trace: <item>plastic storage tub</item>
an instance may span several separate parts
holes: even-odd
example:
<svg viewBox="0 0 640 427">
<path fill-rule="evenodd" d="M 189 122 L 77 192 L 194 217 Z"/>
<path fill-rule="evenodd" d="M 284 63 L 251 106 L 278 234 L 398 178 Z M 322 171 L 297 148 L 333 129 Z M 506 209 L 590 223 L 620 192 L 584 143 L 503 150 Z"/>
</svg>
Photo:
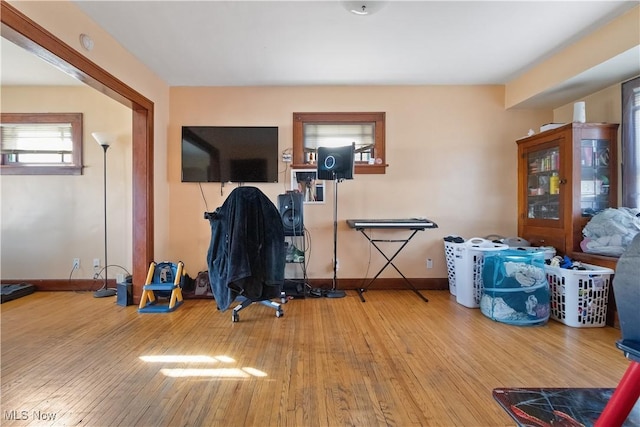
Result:
<svg viewBox="0 0 640 427">
<path fill-rule="evenodd" d="M 490 252 L 508 250 L 507 244 L 497 243 L 481 238 L 476 237 L 470 239 L 464 243 L 454 247 L 456 300 L 460 304 L 470 308 L 478 308 L 480 305 L 480 301 L 482 293 L 482 276 L 483 262 L 485 253 Z"/>
<path fill-rule="evenodd" d="M 551 260 L 556 254 L 556 249 L 553 247 L 512 247 L 511 249 L 522 251 L 529 253 L 542 253 L 545 260 Z"/>
<path fill-rule="evenodd" d="M 556 254 L 556 248 L 549 246 L 541 246 L 537 247 L 531 246 L 529 242 L 519 237 L 508 237 L 501 242 L 508 245 L 511 249 L 515 249 L 530 252 L 543 252 L 546 260 L 552 259 Z"/>
<path fill-rule="evenodd" d="M 550 294 L 545 272 L 545 257 L 543 252 L 532 252 L 513 249 L 487 254 L 484 259 L 483 278 L 483 289 L 480 304 L 481 312 L 493 320 L 513 325 L 524 326 L 541 325 L 547 323 L 550 313 Z"/>
<path fill-rule="evenodd" d="M 550 287 L 551 302 L 550 307 L 550 318 L 572 327 L 602 327 L 606 325 L 609 290 L 611 283 L 611 278 L 614 273 L 612 269 L 586 264 L 582 264 L 587 270 L 578 270 L 564 269 L 559 267 L 545 266 L 545 271 Z"/>
<path fill-rule="evenodd" d="M 530 243 L 526 240 L 520 237 L 508 237 L 506 238 L 501 242 L 506 244 L 510 247 L 530 247 Z"/>
</svg>

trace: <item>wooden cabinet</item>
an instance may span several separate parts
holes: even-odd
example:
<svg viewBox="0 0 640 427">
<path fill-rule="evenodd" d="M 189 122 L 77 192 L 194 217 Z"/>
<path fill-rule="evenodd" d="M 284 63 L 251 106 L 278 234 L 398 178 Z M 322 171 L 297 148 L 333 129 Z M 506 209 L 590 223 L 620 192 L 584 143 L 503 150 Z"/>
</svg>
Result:
<svg viewBox="0 0 640 427">
<path fill-rule="evenodd" d="M 559 254 L 569 254 L 581 251 L 582 230 L 592 216 L 608 207 L 617 207 L 617 134 L 618 124 L 582 123 L 571 123 L 517 141 L 518 149 L 518 235 L 537 246 L 554 246 Z"/>
</svg>

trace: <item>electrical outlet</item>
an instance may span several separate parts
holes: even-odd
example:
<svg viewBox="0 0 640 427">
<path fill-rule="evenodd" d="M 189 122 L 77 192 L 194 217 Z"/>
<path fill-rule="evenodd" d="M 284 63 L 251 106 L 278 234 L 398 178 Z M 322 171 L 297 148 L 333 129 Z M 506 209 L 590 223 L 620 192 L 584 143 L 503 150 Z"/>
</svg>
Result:
<svg viewBox="0 0 640 427">
<path fill-rule="evenodd" d="M 433 260 L 429 258 L 430 259 L 427 259 L 426 263 L 427 269 L 429 269 L 433 268 Z"/>
<path fill-rule="evenodd" d="M 93 261 L 93 267 L 95 268 L 99 268 L 100 266 L 100 259 L 98 258 L 94 258 Z"/>
<path fill-rule="evenodd" d="M 286 163 L 290 163 L 292 160 L 292 155 L 287 153 L 283 153 L 282 156 L 282 161 Z"/>
<path fill-rule="evenodd" d="M 73 269 L 76 270 L 80 268 L 80 258 L 74 258 L 73 261 Z"/>
</svg>

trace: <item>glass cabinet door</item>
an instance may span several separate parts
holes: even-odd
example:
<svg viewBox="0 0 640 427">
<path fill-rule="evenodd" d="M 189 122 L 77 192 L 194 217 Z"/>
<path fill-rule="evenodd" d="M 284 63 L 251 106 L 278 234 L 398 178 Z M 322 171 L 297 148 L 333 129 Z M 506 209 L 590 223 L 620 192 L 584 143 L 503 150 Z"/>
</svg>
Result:
<svg viewBox="0 0 640 427">
<path fill-rule="evenodd" d="M 580 204 L 583 217 L 590 217 L 607 208 L 611 207 L 609 192 L 611 179 L 610 152 L 610 141 L 602 139 L 582 139 L 580 143 L 581 162 L 580 185 Z"/>
<path fill-rule="evenodd" d="M 527 166 L 528 170 L 527 177 L 527 218 L 532 219 L 560 220 L 560 152 L 559 145 L 544 150 L 532 151 L 527 154 Z"/>
</svg>

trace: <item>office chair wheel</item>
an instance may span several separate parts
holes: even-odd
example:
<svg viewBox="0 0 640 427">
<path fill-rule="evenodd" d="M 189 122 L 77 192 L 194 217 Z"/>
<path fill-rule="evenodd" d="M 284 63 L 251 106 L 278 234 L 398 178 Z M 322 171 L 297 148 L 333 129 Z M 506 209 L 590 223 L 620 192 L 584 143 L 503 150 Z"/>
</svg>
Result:
<svg viewBox="0 0 640 427">
<path fill-rule="evenodd" d="M 284 311 L 280 309 L 279 308 L 276 312 L 276 317 L 279 318 L 283 316 L 284 316 Z"/>
<path fill-rule="evenodd" d="M 232 315 L 232 322 L 234 323 L 239 322 L 240 318 L 239 320 L 239 314 L 235 312 L 233 312 Z"/>
</svg>

